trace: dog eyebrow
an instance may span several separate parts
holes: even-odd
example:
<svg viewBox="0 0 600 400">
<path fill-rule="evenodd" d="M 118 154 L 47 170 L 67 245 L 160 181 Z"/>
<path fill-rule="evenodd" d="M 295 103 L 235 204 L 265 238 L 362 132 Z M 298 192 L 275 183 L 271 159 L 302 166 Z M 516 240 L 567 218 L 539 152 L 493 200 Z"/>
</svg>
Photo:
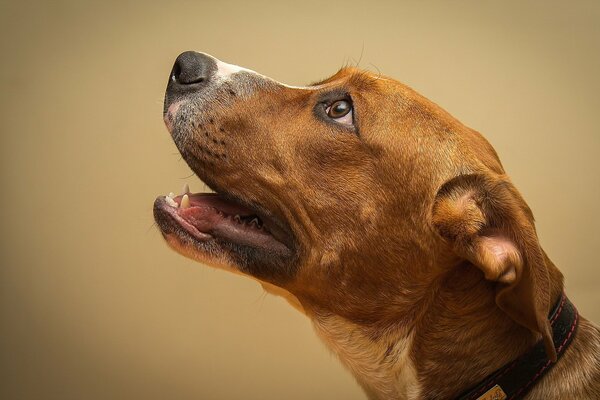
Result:
<svg viewBox="0 0 600 400">
<path fill-rule="evenodd" d="M 340 84 L 345 83 L 345 86 L 349 86 L 361 91 L 374 90 L 377 88 L 376 82 L 380 79 L 378 76 L 373 76 L 367 71 L 362 71 L 352 67 L 344 67 L 330 77 L 320 81 L 309 84 L 312 87 L 322 86 L 339 82 Z"/>
<path fill-rule="evenodd" d="M 358 90 L 364 91 L 371 90 L 369 91 L 376 90 L 378 86 L 376 82 L 380 79 L 379 76 L 374 76 L 366 71 L 354 70 L 348 79 L 349 84 L 354 87 Z"/>
<path fill-rule="evenodd" d="M 331 76 L 320 81 L 314 82 L 309 85 L 310 86 L 318 86 L 325 85 L 331 83 L 333 83 L 349 75 L 352 75 L 354 72 L 352 67 L 341 67 L 336 73 Z"/>
</svg>

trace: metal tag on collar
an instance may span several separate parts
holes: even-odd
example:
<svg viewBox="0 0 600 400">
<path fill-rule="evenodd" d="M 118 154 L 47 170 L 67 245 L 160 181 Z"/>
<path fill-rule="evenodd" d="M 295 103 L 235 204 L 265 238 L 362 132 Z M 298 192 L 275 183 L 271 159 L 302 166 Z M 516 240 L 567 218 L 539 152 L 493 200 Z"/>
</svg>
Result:
<svg viewBox="0 0 600 400">
<path fill-rule="evenodd" d="M 499 385 L 496 385 L 490 389 L 485 393 L 476 399 L 477 400 L 503 400 L 507 399 L 507 395 L 506 394 Z"/>
</svg>

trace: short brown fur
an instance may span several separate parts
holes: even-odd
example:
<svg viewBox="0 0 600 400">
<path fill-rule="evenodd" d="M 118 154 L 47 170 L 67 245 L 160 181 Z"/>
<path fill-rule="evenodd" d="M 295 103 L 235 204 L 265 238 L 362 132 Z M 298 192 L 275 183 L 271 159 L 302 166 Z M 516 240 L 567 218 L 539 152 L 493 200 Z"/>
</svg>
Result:
<svg viewBox="0 0 600 400">
<path fill-rule="evenodd" d="M 267 274 L 255 277 L 264 282 L 265 288 L 283 295 L 312 319 L 319 334 L 352 372 L 371 399 L 451 399 L 521 354 L 541 338 L 548 345 L 551 333 L 546 314 L 563 291 L 563 277 L 539 245 L 531 211 L 505 173 L 494 149 L 479 133 L 461 124 L 438 106 L 394 80 L 348 67 L 316 86 L 301 90 L 287 87 L 256 77 L 247 78 L 244 88 L 253 87 L 247 94 L 228 98 L 199 110 L 190 105 L 173 129 L 187 132 L 188 141 L 177 143 L 189 164 L 211 187 L 225 190 L 268 209 L 288 224 L 296 240 L 295 256 L 288 262 L 295 267 L 285 278 Z M 600 330 L 582 317 L 576 338 L 556 365 L 535 387 L 527 399 L 600 399 Z M 312 111 L 319 94 L 338 87 L 348 92 L 354 104 L 356 132 L 344 131 L 316 119 Z M 192 244 L 173 244 L 181 253 L 218 265 L 230 257 L 204 253 Z M 553 346 L 546 346 L 550 357 L 555 357 Z M 229 85 L 238 92 L 234 79 Z"/>
</svg>

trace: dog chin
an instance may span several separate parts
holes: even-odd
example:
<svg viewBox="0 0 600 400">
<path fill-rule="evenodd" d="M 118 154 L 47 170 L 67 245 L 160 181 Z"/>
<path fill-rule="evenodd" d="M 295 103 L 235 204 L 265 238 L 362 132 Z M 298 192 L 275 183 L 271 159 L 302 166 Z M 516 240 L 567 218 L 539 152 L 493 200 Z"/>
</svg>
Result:
<svg viewBox="0 0 600 400">
<path fill-rule="evenodd" d="M 262 256 L 254 257 L 246 251 L 235 249 L 236 245 L 232 244 L 229 246 L 221 244 L 216 240 L 200 241 L 192 237 L 187 232 L 177 232 L 165 233 L 163 230 L 163 236 L 169 247 L 183 256 L 211 267 L 241 275 L 255 279 L 262 283 L 269 283 L 282 288 L 288 279 L 282 279 L 282 276 L 289 277 L 290 265 L 295 265 L 291 262 L 281 263 L 277 265 L 270 263 L 268 265 L 260 261 L 266 258 Z"/>
<path fill-rule="evenodd" d="M 239 274 L 245 275 L 226 252 L 215 243 L 205 242 L 199 243 L 190 238 L 183 238 L 179 235 L 174 233 L 163 234 L 165 240 L 172 249 L 185 257 L 212 267 Z"/>
<path fill-rule="evenodd" d="M 225 200 L 219 195 L 215 193 L 193 194 L 189 192 L 179 196 L 170 195 L 157 197 L 154 206 L 155 219 L 166 241 L 174 250 L 187 257 L 218 268 L 247 275 L 276 284 L 281 284 L 293 275 L 294 256 L 295 252 L 281 241 L 277 239 L 282 233 L 272 233 L 278 230 L 272 220 L 265 216 L 260 217 L 244 206 Z"/>
</svg>

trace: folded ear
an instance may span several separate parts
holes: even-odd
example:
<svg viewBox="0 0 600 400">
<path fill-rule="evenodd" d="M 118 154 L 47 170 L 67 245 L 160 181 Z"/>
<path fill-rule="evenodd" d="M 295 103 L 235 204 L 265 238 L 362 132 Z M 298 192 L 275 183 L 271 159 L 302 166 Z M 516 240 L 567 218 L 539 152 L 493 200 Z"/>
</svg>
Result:
<svg viewBox="0 0 600 400">
<path fill-rule="evenodd" d="M 458 256 L 469 261 L 483 272 L 486 279 L 497 282 L 496 295 L 496 304 L 515 321 L 529 329 L 542 335 L 548 357 L 555 362 L 556 358 L 548 316 L 550 308 L 550 288 L 548 271 L 545 258 L 539 244 L 531 211 L 513 185 L 504 177 L 496 178 L 480 175 L 464 175 L 453 179 L 443 185 L 437 195 L 432 212 L 433 224 L 443 238 L 449 242 Z"/>
</svg>

